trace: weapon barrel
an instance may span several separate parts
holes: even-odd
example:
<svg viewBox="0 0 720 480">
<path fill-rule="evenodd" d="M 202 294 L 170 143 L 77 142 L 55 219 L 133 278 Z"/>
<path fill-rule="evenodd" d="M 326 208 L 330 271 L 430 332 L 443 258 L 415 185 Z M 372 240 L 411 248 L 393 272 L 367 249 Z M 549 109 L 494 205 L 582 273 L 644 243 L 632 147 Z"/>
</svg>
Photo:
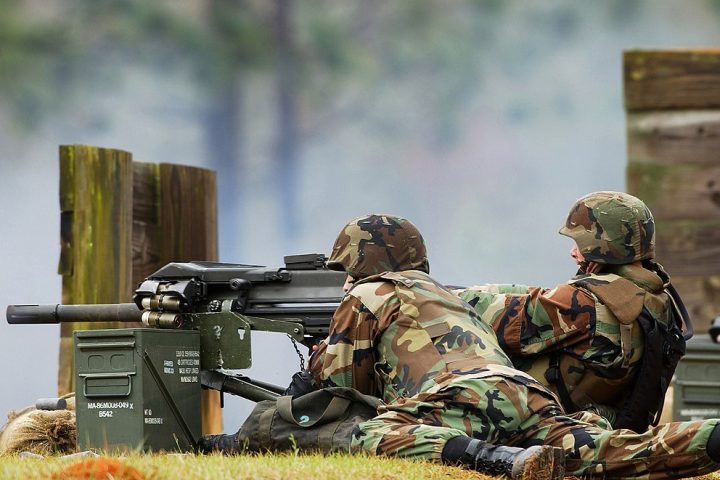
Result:
<svg viewBox="0 0 720 480">
<path fill-rule="evenodd" d="M 67 305 L 58 304 L 52 305 L 11 305 L 7 307 L 6 316 L 8 324 L 53 324 L 69 322 L 140 322 L 142 318 L 142 311 L 133 303 L 124 303 L 122 304 L 101 304 Z"/>
</svg>

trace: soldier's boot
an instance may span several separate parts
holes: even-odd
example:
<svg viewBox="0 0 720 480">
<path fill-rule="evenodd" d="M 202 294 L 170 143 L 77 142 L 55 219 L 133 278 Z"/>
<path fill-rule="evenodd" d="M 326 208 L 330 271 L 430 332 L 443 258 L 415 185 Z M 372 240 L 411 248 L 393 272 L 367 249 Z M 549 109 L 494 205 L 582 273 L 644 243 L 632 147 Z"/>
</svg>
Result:
<svg viewBox="0 0 720 480">
<path fill-rule="evenodd" d="M 482 473 L 493 475 L 502 475 L 515 480 L 552 480 L 564 478 L 564 455 L 561 449 L 555 449 L 551 446 L 541 445 L 526 448 L 492 445 L 477 439 L 468 438 L 464 452 L 459 458 L 451 459 L 444 455 L 445 460 L 453 460 Z"/>
<path fill-rule="evenodd" d="M 198 453 L 210 453 L 214 452 L 235 453 L 239 451 L 237 442 L 235 435 L 223 434 L 219 434 L 217 435 L 206 435 L 200 438 L 197 445 L 197 449 Z"/>
</svg>

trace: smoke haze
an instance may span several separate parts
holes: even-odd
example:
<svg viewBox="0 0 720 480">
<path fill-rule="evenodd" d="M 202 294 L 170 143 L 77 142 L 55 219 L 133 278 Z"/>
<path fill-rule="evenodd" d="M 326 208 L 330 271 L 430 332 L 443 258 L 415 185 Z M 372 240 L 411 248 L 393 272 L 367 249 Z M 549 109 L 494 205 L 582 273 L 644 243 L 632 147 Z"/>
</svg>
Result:
<svg viewBox="0 0 720 480">
<path fill-rule="evenodd" d="M 353 216 L 377 211 L 409 217 L 423 232 L 429 248 L 431 271 L 439 281 L 458 285 L 502 281 L 551 286 L 572 276 L 574 267 L 568 256 L 570 241 L 556 233 L 573 201 L 590 190 L 625 190 L 625 117 L 622 103 L 622 49 L 720 45 L 719 12 L 711 1 L 633 1 L 453 2 L 430 26 L 374 22 L 369 46 L 350 59 L 362 64 L 360 72 L 336 78 L 310 77 L 318 90 L 308 89 L 300 99 L 297 116 L 301 128 L 297 162 L 291 175 L 272 161 L 277 133 L 275 71 L 259 69 L 242 77 L 242 143 L 236 146 L 238 157 L 230 156 L 221 165 L 214 160 L 203 131 L 202 96 L 192 72 L 181 65 L 169 68 L 126 59 L 113 78 L 97 84 L 29 130 L 16 126 L 12 112 L 0 106 L 0 252 L 4 274 L 0 279 L 0 308 L 12 303 L 60 303 L 61 280 L 56 271 L 59 257 L 58 144 L 88 144 L 131 151 L 137 161 L 176 163 L 218 169 L 220 179 L 220 261 L 280 265 L 285 254 L 328 252 L 340 227 Z M 59 328 L 50 325 L 10 326 L 0 321 L 2 377 L 6 386 L 0 399 L 0 412 L 21 408 L 38 398 L 55 395 Z M 298 359 L 284 335 L 260 335 L 250 376 L 283 385 L 298 368 Z M 252 406 L 241 400 L 229 400 L 224 411 L 225 431 L 235 431 Z M 299 13 L 297 36 L 302 41 L 304 28 L 323 15 L 306 5 Z M 386 47 L 403 53 L 391 62 L 383 63 Z M 376 17 L 390 22 L 396 12 L 389 6 Z M 414 46 L 415 28 L 433 28 Z"/>
</svg>

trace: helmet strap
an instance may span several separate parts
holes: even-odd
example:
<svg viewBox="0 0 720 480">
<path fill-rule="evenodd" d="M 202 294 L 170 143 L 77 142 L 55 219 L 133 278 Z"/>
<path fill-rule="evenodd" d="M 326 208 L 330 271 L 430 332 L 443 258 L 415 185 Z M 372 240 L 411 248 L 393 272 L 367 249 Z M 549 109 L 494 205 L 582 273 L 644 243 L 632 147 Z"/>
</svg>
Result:
<svg viewBox="0 0 720 480">
<path fill-rule="evenodd" d="M 588 265 L 588 261 L 580 261 L 582 262 L 578 262 L 578 269 L 576 275 L 582 275 L 586 274 L 586 270 Z"/>
<path fill-rule="evenodd" d="M 586 273 L 595 274 L 599 273 L 603 270 L 604 264 L 599 263 L 591 261 L 587 262 L 583 262 L 586 264 L 584 269 Z"/>
</svg>

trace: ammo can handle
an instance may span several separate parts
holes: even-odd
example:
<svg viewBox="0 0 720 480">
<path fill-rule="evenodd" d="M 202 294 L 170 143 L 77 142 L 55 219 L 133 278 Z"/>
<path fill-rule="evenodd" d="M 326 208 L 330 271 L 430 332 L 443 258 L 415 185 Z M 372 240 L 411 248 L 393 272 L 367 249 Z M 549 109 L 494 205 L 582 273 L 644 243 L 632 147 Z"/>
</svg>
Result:
<svg viewBox="0 0 720 480">
<path fill-rule="evenodd" d="M 123 373 L 116 374 L 98 373 L 78 374 L 83 380 L 83 395 L 87 398 L 95 398 L 116 397 L 123 396 L 125 397 L 130 396 L 132 389 L 132 383 L 130 377 L 134 373 L 130 372 Z M 89 394 L 87 391 L 87 380 L 97 378 L 126 378 L 128 381 L 128 385 L 127 392 L 123 394 L 111 393 L 101 393 Z"/>
</svg>

